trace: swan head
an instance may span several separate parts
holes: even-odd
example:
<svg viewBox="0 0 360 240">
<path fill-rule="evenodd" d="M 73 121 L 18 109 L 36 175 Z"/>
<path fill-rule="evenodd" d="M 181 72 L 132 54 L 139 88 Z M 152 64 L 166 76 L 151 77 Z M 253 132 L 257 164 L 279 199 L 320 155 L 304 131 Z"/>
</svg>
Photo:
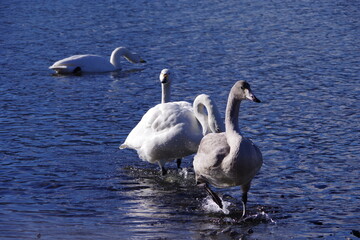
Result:
<svg viewBox="0 0 360 240">
<path fill-rule="evenodd" d="M 234 90 L 235 97 L 239 99 L 240 100 L 244 100 L 246 99 L 255 102 L 260 103 L 261 101 L 253 94 L 249 83 L 245 81 L 239 81 L 237 82 L 236 82 L 233 88 Z"/>
<path fill-rule="evenodd" d="M 161 83 L 162 84 L 166 85 L 171 83 L 172 78 L 171 77 L 170 70 L 168 69 L 163 69 L 160 74 L 159 78 Z"/>
<path fill-rule="evenodd" d="M 115 66 L 119 65 L 120 57 L 121 56 L 122 56 L 128 61 L 132 63 L 146 63 L 146 61 L 141 58 L 137 53 L 134 53 L 130 51 L 125 47 L 117 47 L 112 53 L 110 59 L 111 59 L 110 62 Z"/>
</svg>

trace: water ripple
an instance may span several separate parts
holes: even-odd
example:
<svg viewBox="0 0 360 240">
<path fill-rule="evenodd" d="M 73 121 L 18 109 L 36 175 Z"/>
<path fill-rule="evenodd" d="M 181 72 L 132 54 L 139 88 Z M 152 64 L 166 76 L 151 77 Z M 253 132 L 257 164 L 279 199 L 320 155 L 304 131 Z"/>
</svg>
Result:
<svg viewBox="0 0 360 240">
<path fill-rule="evenodd" d="M 316 238 L 337 239 L 354 238 L 359 230 L 359 155 L 359 83 L 360 77 L 359 50 L 359 3 L 352 1 L 232 1 L 209 3 L 205 1 L 132 1 L 88 2 L 64 1 L 29 5 L 22 0 L 2 1 L 0 31 L 5 38 L 1 39 L 0 80 L 0 234 L 3 239 L 236 239 L 309 239 Z M 191 101 L 200 93 L 206 93 L 215 99 L 223 117 L 229 90 L 235 81 L 241 79 L 249 81 L 256 95 L 262 100 L 262 104 L 242 103 L 239 123 L 242 133 L 253 140 L 261 149 L 264 157 L 264 165 L 252 183 L 248 202 L 249 218 L 241 219 L 240 188 L 216 189 L 229 205 L 229 214 L 205 209 L 207 195 L 195 185 L 191 156 L 184 159 L 183 171 L 178 172 L 175 164 L 169 163 L 170 174 L 164 177 L 159 175 L 158 166 L 141 161 L 134 151 L 121 151 L 117 148 L 146 111 L 160 101 L 159 71 L 165 67 L 173 69 L 175 76 L 172 99 Z M 140 66 L 123 61 L 123 72 L 70 76 L 53 75 L 47 67 L 57 60 L 75 54 L 91 53 L 109 57 L 112 50 L 121 45 L 130 47 L 148 61 Z"/>
</svg>

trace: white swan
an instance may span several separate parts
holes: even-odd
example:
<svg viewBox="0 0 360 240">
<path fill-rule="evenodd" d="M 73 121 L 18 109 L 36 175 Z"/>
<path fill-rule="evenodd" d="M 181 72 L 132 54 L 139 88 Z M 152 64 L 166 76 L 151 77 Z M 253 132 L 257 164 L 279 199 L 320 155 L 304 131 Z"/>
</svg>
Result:
<svg viewBox="0 0 360 240">
<path fill-rule="evenodd" d="M 170 100 L 170 91 L 171 75 L 168 69 L 164 69 L 160 75 L 160 80 L 162 84 L 162 101 L 163 102 L 148 110 L 134 129 L 130 133 L 123 144 L 122 144 L 119 149 L 128 148 L 136 150 L 140 158 L 151 163 L 158 163 L 163 174 L 167 173 L 164 167 L 166 162 L 181 158 L 196 153 L 199 144 L 203 136 L 211 131 L 219 132 L 224 130 L 224 126 L 215 104 L 211 100 L 209 96 L 204 94 L 199 95 L 194 101 L 194 107 L 189 103 L 184 101 L 174 102 L 165 102 Z M 206 107 L 207 116 L 204 109 Z"/>
<path fill-rule="evenodd" d="M 130 62 L 135 63 L 143 63 L 145 62 L 138 54 L 130 52 L 127 48 L 123 47 L 118 47 L 111 53 L 110 61 L 102 56 L 86 54 L 87 55 L 75 55 L 58 61 L 48 68 L 54 70 L 59 74 L 78 73 L 85 72 L 107 72 L 116 71 L 121 69 L 120 58 L 123 57 Z"/>
<path fill-rule="evenodd" d="M 222 208 L 222 203 L 219 197 L 208 187 L 208 183 L 216 187 L 221 188 L 237 186 L 241 186 L 243 192 L 242 196 L 243 206 L 243 216 L 245 215 L 247 199 L 247 192 L 249 191 L 251 182 L 253 178 L 260 169 L 263 161 L 261 152 L 257 146 L 248 139 L 242 136 L 239 130 L 238 123 L 239 108 L 241 101 L 247 99 L 256 102 L 260 102 L 252 92 L 248 83 L 244 81 L 239 81 L 234 84 L 229 95 L 226 109 L 225 124 L 225 133 L 210 133 L 203 138 L 200 144 L 196 155 L 193 162 L 197 184 L 203 185 L 216 203 Z"/>
</svg>

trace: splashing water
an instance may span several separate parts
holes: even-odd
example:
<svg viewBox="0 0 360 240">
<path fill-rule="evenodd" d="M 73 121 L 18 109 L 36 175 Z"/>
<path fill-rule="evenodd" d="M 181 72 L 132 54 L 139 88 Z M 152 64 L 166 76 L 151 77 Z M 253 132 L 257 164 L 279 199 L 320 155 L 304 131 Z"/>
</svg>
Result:
<svg viewBox="0 0 360 240">
<path fill-rule="evenodd" d="M 243 222 L 260 223 L 276 223 L 268 214 L 263 211 L 262 212 L 247 216 L 243 219 Z"/>
<path fill-rule="evenodd" d="M 193 175 L 192 173 L 194 172 L 191 172 L 188 168 L 183 168 L 179 171 L 179 175 L 183 177 L 185 179 L 190 179 L 190 177 L 195 177 L 191 175 Z"/>
<path fill-rule="evenodd" d="M 208 213 L 222 213 L 228 216 L 220 220 L 223 222 L 234 224 L 245 223 L 257 224 L 264 223 L 269 223 L 276 224 L 276 221 L 273 220 L 269 215 L 269 214 L 264 211 L 257 211 L 252 213 L 252 214 L 239 218 L 236 212 L 238 211 L 232 207 L 234 207 L 232 203 L 221 198 L 221 200 L 223 204 L 223 209 L 222 209 L 214 202 L 210 196 L 208 196 L 203 200 L 202 205 L 202 209 Z"/>
<path fill-rule="evenodd" d="M 229 209 L 228 209 L 231 204 L 230 202 L 225 201 L 222 199 L 221 198 L 223 205 L 223 209 L 222 209 L 214 202 L 210 196 L 207 196 L 204 200 L 202 204 L 202 210 L 203 208 L 206 212 L 213 213 L 217 213 L 221 212 L 227 215 L 230 213 Z"/>
</svg>

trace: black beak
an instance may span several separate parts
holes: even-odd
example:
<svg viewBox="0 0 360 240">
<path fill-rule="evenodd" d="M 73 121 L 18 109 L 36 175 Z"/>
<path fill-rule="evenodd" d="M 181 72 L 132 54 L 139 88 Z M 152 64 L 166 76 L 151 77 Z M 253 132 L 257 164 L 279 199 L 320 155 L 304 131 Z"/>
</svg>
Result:
<svg viewBox="0 0 360 240">
<path fill-rule="evenodd" d="M 257 103 L 261 103 L 261 101 L 255 96 L 254 95 L 252 101 L 253 101 Z"/>
<path fill-rule="evenodd" d="M 161 83 L 165 83 L 164 84 L 168 82 L 168 74 L 164 74 L 163 82 L 162 80 Z"/>
</svg>

